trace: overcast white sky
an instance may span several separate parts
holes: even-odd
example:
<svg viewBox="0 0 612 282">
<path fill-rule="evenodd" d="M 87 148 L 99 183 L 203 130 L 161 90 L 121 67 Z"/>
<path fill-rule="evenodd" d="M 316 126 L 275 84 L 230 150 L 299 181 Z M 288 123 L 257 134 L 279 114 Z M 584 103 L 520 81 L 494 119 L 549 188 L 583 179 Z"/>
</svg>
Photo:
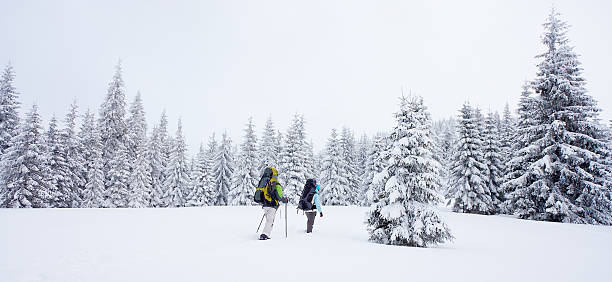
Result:
<svg viewBox="0 0 612 282">
<path fill-rule="evenodd" d="M 569 37 L 582 61 L 588 89 L 603 110 L 602 118 L 612 119 L 612 83 L 608 66 L 612 65 L 612 22 L 610 1 L 319 1 L 60 1 L 17 1 L 1 0 L 0 4 L 2 33 L 0 60 L 2 67 L 11 60 L 17 74 L 16 85 L 26 108 L 36 101 L 46 121 L 53 113 L 63 118 L 71 101 L 76 98 L 81 107 L 97 111 L 104 97 L 118 59 L 122 59 L 128 104 L 139 89 L 142 93 L 150 129 L 158 120 L 162 109 L 167 109 L 173 134 L 180 116 L 191 152 L 214 131 L 219 134 L 227 129 L 235 141 L 240 141 L 247 118 L 253 116 L 259 134 L 269 114 L 284 132 L 294 112 L 305 114 L 307 130 L 317 149 L 322 148 L 331 128 L 345 125 L 354 129 L 357 135 L 391 129 L 401 88 L 422 95 L 435 119 L 455 115 L 466 99 L 484 109 L 501 110 L 507 101 L 515 109 L 523 81 L 534 78 L 537 55 L 543 50 L 540 40 L 544 20 L 554 4 L 571 26 Z"/>
</svg>

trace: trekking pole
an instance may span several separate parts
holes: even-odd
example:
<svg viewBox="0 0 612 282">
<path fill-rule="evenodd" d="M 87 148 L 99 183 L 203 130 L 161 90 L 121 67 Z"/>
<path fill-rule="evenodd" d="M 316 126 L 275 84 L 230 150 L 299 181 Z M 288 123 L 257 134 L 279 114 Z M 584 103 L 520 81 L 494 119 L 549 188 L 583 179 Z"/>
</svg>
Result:
<svg viewBox="0 0 612 282">
<path fill-rule="evenodd" d="M 287 204 L 288 204 L 286 201 L 285 206 L 285 227 L 286 239 L 287 237 L 287 214 L 288 216 L 287 211 Z"/>
<path fill-rule="evenodd" d="M 257 234 L 259 230 L 265 216 L 265 212 L 262 216 L 262 218 L 256 232 Z"/>
</svg>

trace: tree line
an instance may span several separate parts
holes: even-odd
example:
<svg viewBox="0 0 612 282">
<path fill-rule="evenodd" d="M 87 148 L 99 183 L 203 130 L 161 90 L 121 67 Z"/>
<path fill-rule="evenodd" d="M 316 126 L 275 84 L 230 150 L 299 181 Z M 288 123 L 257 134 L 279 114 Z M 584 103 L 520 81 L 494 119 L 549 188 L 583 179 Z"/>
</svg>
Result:
<svg viewBox="0 0 612 282">
<path fill-rule="evenodd" d="M 217 205 L 253 205 L 252 194 L 264 167 L 271 166 L 279 170 L 279 179 L 292 203 L 296 203 L 306 178 L 317 178 L 323 187 L 322 197 L 324 205 L 352 205 L 375 206 L 392 195 L 386 183 L 405 171 L 415 170 L 436 185 L 424 184 L 444 196 L 456 212 L 487 214 L 506 213 L 529 219 L 568 222 L 602 224 L 612 224 L 610 129 L 599 120 L 596 102 L 586 91 L 578 57 L 568 43 L 566 25 L 554 10 L 546 21 L 543 42 L 548 51 L 536 57 L 541 59 L 535 79 L 524 84 L 516 116 L 511 113 L 507 104 L 501 116 L 491 111 L 485 114 L 476 106 L 465 102 L 457 117 L 433 122 L 425 110 L 422 99 L 402 97 L 397 127 L 393 131 L 356 137 L 348 127 L 332 130 L 323 150 L 316 153 L 307 137 L 304 117 L 296 113 L 287 131 L 280 132 L 269 117 L 259 137 L 252 119 L 247 120 L 240 145 L 236 147 L 225 132 L 220 139 L 213 133 L 206 144 L 201 144 L 196 156 L 188 156 L 180 119 L 175 134 L 168 133 L 168 123 L 165 112 L 149 132 L 140 93 L 127 106 L 121 67 L 117 66 L 104 101 L 97 114 L 87 110 L 81 114 L 75 102 L 70 107 L 61 127 L 54 116 L 45 128 L 34 104 L 21 120 L 17 112 L 19 108 L 18 93 L 13 85 L 15 74 L 10 64 L 5 68 L 0 84 L 0 207 L 183 207 Z M 435 167 L 433 171 L 420 171 L 412 164 L 403 163 L 396 157 L 403 154 L 417 156 L 418 164 Z M 434 203 L 441 201 L 424 195 L 418 202 Z M 431 153 L 416 152 L 423 144 Z M 433 161 L 423 161 L 423 154 Z"/>
</svg>

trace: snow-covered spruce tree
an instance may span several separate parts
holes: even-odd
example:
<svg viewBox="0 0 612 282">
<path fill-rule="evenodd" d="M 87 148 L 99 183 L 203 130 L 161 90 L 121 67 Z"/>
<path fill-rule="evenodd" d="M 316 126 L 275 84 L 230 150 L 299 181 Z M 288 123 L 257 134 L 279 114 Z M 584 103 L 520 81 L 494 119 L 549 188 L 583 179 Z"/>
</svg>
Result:
<svg viewBox="0 0 612 282">
<path fill-rule="evenodd" d="M 366 134 L 362 134 L 358 141 L 356 145 L 356 173 L 358 177 L 359 184 L 355 204 L 357 205 L 364 206 L 368 205 L 367 202 L 367 194 L 368 186 L 363 184 L 368 180 L 365 179 L 366 169 L 366 164 L 368 156 L 369 151 L 372 146 L 370 139 Z"/>
<path fill-rule="evenodd" d="M 72 181 L 71 174 L 66 161 L 66 154 L 65 144 L 57 125 L 57 120 L 55 116 L 50 119 L 48 130 L 46 134 L 47 161 L 47 165 L 49 169 L 49 178 L 48 180 L 54 189 L 53 197 L 53 201 L 49 203 L 49 207 L 66 208 L 71 207 L 74 183 Z"/>
<path fill-rule="evenodd" d="M 233 160 L 231 139 L 224 133 L 214 161 L 214 166 L 212 170 L 212 174 L 214 181 L 213 189 L 216 191 L 216 197 L 213 204 L 219 206 L 229 205 L 228 196 L 231 186 L 231 179 L 234 169 L 234 160 Z"/>
<path fill-rule="evenodd" d="M 362 134 L 357 143 L 356 144 L 356 148 L 355 152 L 356 158 L 356 172 L 358 176 L 363 176 L 365 171 L 366 162 L 368 155 L 370 149 L 372 145 L 369 138 L 367 134 Z M 361 183 L 361 178 L 360 181 Z"/>
<path fill-rule="evenodd" d="M 207 162 L 208 167 L 206 169 L 209 178 L 211 182 L 206 188 L 207 188 L 205 195 L 207 205 L 215 205 L 218 197 L 219 191 L 216 186 L 216 177 L 214 169 L 216 163 L 216 159 L 219 151 L 219 145 L 216 139 L 215 132 L 210 137 L 207 146 L 206 152 L 208 163 Z"/>
<path fill-rule="evenodd" d="M 288 197 L 290 202 L 294 205 L 299 199 L 299 194 L 306 180 L 306 175 L 307 171 L 306 164 L 305 135 L 304 120 L 302 116 L 296 114 L 293 119 L 291 124 L 284 139 L 283 145 L 283 151 L 281 157 L 281 167 L 279 171 L 279 177 L 281 185 L 283 185 L 283 193 Z"/>
<path fill-rule="evenodd" d="M 259 149 L 260 162 L 258 165 L 258 170 L 259 172 L 263 171 L 266 167 L 270 166 L 278 169 L 279 158 L 279 154 L 276 147 L 276 131 L 271 117 L 269 117 L 265 125 L 264 129 L 262 133 L 261 142 Z"/>
<path fill-rule="evenodd" d="M 184 195 L 185 191 L 188 191 L 191 183 L 189 172 L 189 167 L 186 154 L 187 148 L 182 132 L 182 126 L 181 121 L 179 118 L 176 136 L 171 150 L 170 161 L 166 172 L 167 178 L 163 184 L 166 188 L 166 189 L 163 199 L 167 207 L 181 207 L 185 206 L 185 199 L 187 195 Z"/>
<path fill-rule="evenodd" d="M 487 175 L 488 173 L 484 158 L 482 137 L 479 132 L 481 127 L 478 111 L 473 109 L 467 102 L 461 109 L 457 129 L 458 140 L 455 149 L 455 153 L 452 166 L 451 186 L 448 192 L 448 198 L 453 201 L 453 210 L 457 212 L 486 214 L 491 214 L 495 211 L 495 207 L 488 185 Z"/>
<path fill-rule="evenodd" d="M 516 127 L 517 125 L 515 120 L 512 116 L 507 102 L 504 109 L 499 132 L 500 134 L 500 148 L 503 162 L 506 163 L 511 159 L 512 148 L 516 134 Z"/>
<path fill-rule="evenodd" d="M 449 190 L 451 185 L 451 178 L 452 162 L 454 154 L 454 145 L 456 141 L 456 135 L 455 120 L 452 118 L 441 120 L 440 125 L 441 127 L 436 140 L 438 149 L 437 148 L 437 153 L 441 154 L 436 158 L 441 164 L 442 168 L 440 172 L 441 180 L 442 184 L 439 189 L 440 193 L 446 194 Z"/>
<path fill-rule="evenodd" d="M 380 198 L 377 198 L 369 210 L 366 222 L 371 241 L 384 244 L 423 247 L 453 239 L 447 226 L 441 220 L 432 206 L 441 200 L 436 191 L 439 181 L 438 171 L 440 166 L 432 157 L 434 143 L 431 138 L 431 119 L 421 98 L 413 97 L 409 98 L 401 97 L 400 111 L 395 114 L 397 123 L 390 137 L 392 144 L 388 150 L 388 157 L 380 180 L 384 181 L 384 189 Z"/>
<path fill-rule="evenodd" d="M 17 133 L 9 142 L 10 145 L 1 157 L 1 168 L 0 181 L 2 181 L 2 187 L 6 187 L 0 199 L 0 207 L 9 208 L 39 208 L 50 207 L 54 202 L 56 192 L 49 181 L 50 171 L 47 165 L 46 148 L 44 140 L 40 117 L 36 105 L 27 113 L 26 118 L 21 124 L 17 131 Z"/>
<path fill-rule="evenodd" d="M 81 141 L 83 150 L 82 154 L 84 161 L 84 166 L 86 173 L 84 180 L 85 184 L 82 194 L 82 201 L 80 205 L 81 208 L 100 208 L 105 206 L 104 178 L 100 137 L 94 115 L 88 111 L 85 113 L 79 134 L 79 138 Z"/>
<path fill-rule="evenodd" d="M 76 101 L 73 101 L 69 111 L 65 118 L 65 126 L 61 134 L 61 137 L 65 153 L 64 153 L 67 171 L 67 177 L 69 177 L 71 181 L 71 201 L 68 206 L 75 208 L 80 207 L 80 203 L 82 202 L 83 190 L 85 185 L 86 169 L 84 165 L 85 161 L 83 157 L 83 153 L 84 149 L 81 141 L 77 133 L 76 124 L 76 120 L 78 116 L 78 107 Z"/>
<path fill-rule="evenodd" d="M 274 146 L 277 156 L 277 165 L 278 169 L 283 167 L 282 161 L 283 163 L 283 159 L 282 155 L 285 149 L 284 142 L 284 137 L 281 131 L 277 129 L 277 133 Z"/>
<path fill-rule="evenodd" d="M 127 136 L 127 127 L 125 118 L 126 112 L 126 105 L 121 66 L 118 64 L 112 80 L 109 85 L 107 95 L 100 109 L 100 117 L 99 121 L 102 149 L 102 155 L 104 167 L 105 179 L 105 189 L 108 207 L 126 207 L 127 205 L 129 167 L 127 146 L 126 142 Z"/>
<path fill-rule="evenodd" d="M 522 85 L 522 90 L 517 111 L 516 132 L 511 147 L 511 152 L 508 157 L 509 159 L 506 163 L 506 168 L 504 182 L 501 187 L 503 193 L 506 198 L 519 187 L 517 181 L 509 181 L 523 176 L 529 164 L 537 160 L 537 151 L 540 151 L 539 146 L 535 145 L 536 136 L 540 135 L 538 131 L 536 116 L 540 108 L 539 100 L 532 95 L 530 83 L 526 82 Z M 502 212 L 510 214 L 514 213 L 514 208 L 512 203 L 507 199 L 502 206 Z"/>
<path fill-rule="evenodd" d="M 106 178 L 105 187 L 106 207 L 113 208 L 120 208 L 127 207 L 129 198 L 128 182 L 130 177 L 129 166 L 128 160 L 129 156 L 127 148 L 125 142 L 117 143 L 117 151 L 113 153 L 113 159 L 110 160 L 108 164 L 109 169 L 105 174 Z"/>
<path fill-rule="evenodd" d="M 323 163 L 320 182 L 322 183 L 323 190 L 321 195 L 324 205 L 348 205 L 351 197 L 349 189 L 349 183 L 344 156 L 342 154 L 342 145 L 336 129 L 332 129 L 330 136 L 326 145 L 326 154 Z"/>
<path fill-rule="evenodd" d="M 9 63 L 4 70 L 0 79 L 0 154 L 4 153 L 10 145 L 10 141 L 17 133 L 19 125 L 19 115 L 17 111 L 19 107 L 18 94 L 15 87 L 13 85 L 14 78 L 15 76 L 11 64 Z"/>
<path fill-rule="evenodd" d="M 152 192 L 151 183 L 151 166 L 147 157 L 147 132 L 145 114 L 140 92 L 138 92 L 130 109 L 130 116 L 128 120 L 128 136 L 127 140 L 128 148 L 130 177 L 128 183 L 129 198 L 128 203 L 128 207 L 135 208 L 140 208 L 149 207 L 151 203 L 151 196 Z"/>
<path fill-rule="evenodd" d="M 246 125 L 244 139 L 238 155 L 237 165 L 233 175 L 231 188 L 228 197 L 231 205 L 254 205 L 253 197 L 254 189 L 257 185 L 259 180 L 259 176 L 257 146 L 257 140 L 254 129 L 252 118 L 249 118 L 248 124 Z"/>
<path fill-rule="evenodd" d="M 305 141 L 304 147 L 305 153 L 305 178 L 307 179 L 316 178 L 317 173 L 317 169 L 315 166 L 315 157 L 313 145 L 313 141 L 311 140 L 306 142 Z M 298 193 L 300 193 L 299 188 L 297 192 Z"/>
<path fill-rule="evenodd" d="M 212 198 L 209 194 L 211 191 L 211 187 L 213 184 L 210 171 L 210 161 L 203 144 L 201 144 L 199 151 L 195 159 L 194 167 L 191 176 L 192 183 L 191 184 L 191 191 L 187 198 L 186 206 L 193 207 L 205 206 L 210 205 L 210 199 Z"/>
<path fill-rule="evenodd" d="M 485 120 L 485 124 L 483 136 L 483 148 L 485 164 L 487 168 L 488 176 L 487 175 L 488 185 L 496 212 L 500 211 L 500 206 L 504 199 L 503 193 L 501 191 L 501 185 L 503 182 L 503 178 L 505 169 L 500 148 L 500 136 L 496 122 L 497 122 L 495 115 L 491 112 L 489 112 Z"/>
<path fill-rule="evenodd" d="M 595 100 L 587 93 L 578 56 L 569 45 L 567 37 L 567 24 L 559 19 L 559 15 L 553 8 L 544 25 L 545 30 L 542 41 L 546 48 L 546 52 L 538 56 L 542 60 L 538 65 L 537 77 L 532 85 L 537 99 L 537 111 L 532 112 L 535 122 L 529 141 L 524 148 L 526 152 L 519 156 L 518 162 L 526 162 L 523 173 L 510 179 L 507 184 L 512 192 L 508 195 L 510 207 L 519 218 L 560 222 L 599 224 L 612 224 L 611 169 L 605 158 L 610 154 L 604 135 L 604 130 L 598 122 L 598 110 Z"/>
<path fill-rule="evenodd" d="M 366 206 L 370 206 L 377 199 L 379 200 L 382 195 L 383 189 L 383 183 L 376 178 L 383 170 L 386 158 L 385 154 L 386 152 L 386 136 L 382 135 L 377 135 L 374 139 L 372 146 L 369 150 L 363 175 L 363 180 L 361 185 L 364 187 L 365 195 L 363 205 Z"/>
<path fill-rule="evenodd" d="M 347 185 L 346 190 L 348 194 L 347 197 L 347 204 L 358 204 L 359 194 L 359 176 L 357 173 L 357 167 L 354 136 L 351 130 L 346 127 L 343 127 L 339 140 L 340 149 L 340 153 L 343 159 L 343 163 L 345 176 L 347 181 Z"/>
</svg>

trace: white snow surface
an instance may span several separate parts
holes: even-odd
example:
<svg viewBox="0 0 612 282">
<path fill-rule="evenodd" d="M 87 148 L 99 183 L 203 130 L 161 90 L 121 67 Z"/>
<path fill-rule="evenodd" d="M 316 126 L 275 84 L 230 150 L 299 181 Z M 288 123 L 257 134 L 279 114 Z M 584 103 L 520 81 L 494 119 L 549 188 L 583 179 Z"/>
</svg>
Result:
<svg viewBox="0 0 612 282">
<path fill-rule="evenodd" d="M 612 269 L 609 265 L 612 252 L 612 227 L 528 221 L 502 216 L 487 216 L 451 213 L 446 209 L 441 209 L 441 216 L 447 223 L 456 239 L 452 242 L 430 248 L 397 247 L 370 243 L 364 223 L 366 207 L 324 207 L 324 218 L 317 217 L 313 234 L 305 234 L 305 216 L 289 206 L 288 238 L 285 238 L 284 220 L 278 214 L 271 240 L 258 242 L 255 231 L 263 213 L 260 207 L 218 207 L 159 209 L 0 209 L 0 282 L 37 281 L 334 281 L 610 281 Z"/>
</svg>

